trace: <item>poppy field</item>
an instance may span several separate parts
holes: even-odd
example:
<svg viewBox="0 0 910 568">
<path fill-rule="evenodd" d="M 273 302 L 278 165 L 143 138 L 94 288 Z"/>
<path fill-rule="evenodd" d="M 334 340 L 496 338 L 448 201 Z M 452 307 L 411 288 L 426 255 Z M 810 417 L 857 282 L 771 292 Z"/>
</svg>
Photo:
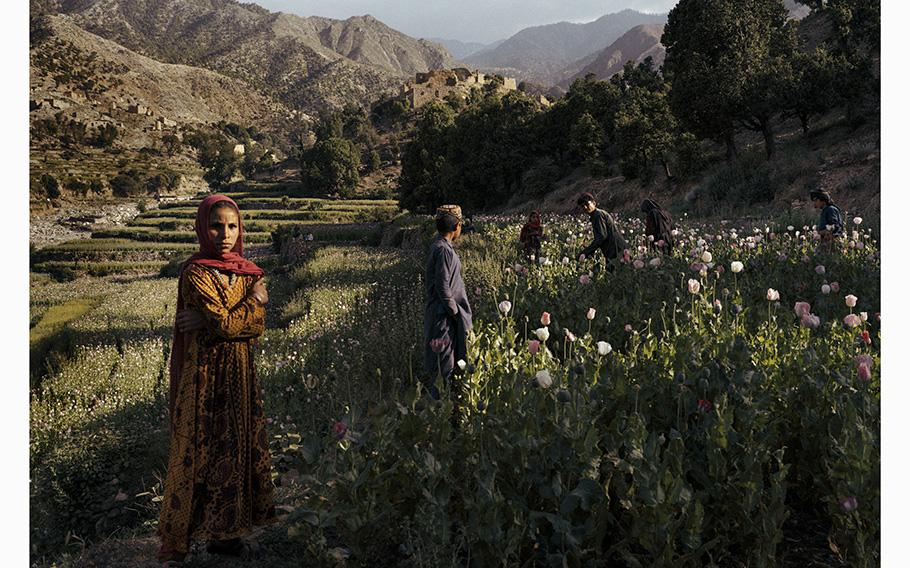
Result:
<svg viewBox="0 0 910 568">
<path fill-rule="evenodd" d="M 521 219 L 487 216 L 457 244 L 475 316 L 467 355 L 439 401 L 427 397 L 421 384 L 423 292 L 423 249 L 300 240 L 300 246 L 257 259 L 267 270 L 271 295 L 268 328 L 256 351 L 272 442 L 274 477 L 282 521 L 263 536 L 271 548 L 263 565 L 285 565 L 287 549 L 306 556 L 309 566 L 698 566 L 877 565 L 879 546 L 880 263 L 877 242 L 857 217 L 841 247 L 827 251 L 804 225 L 681 222 L 672 253 L 646 240 L 639 220 L 619 219 L 631 249 L 607 271 L 601 258 L 574 260 L 591 235 L 583 219 L 545 215 L 546 237 L 540 258 L 526 258 L 515 246 Z M 33 561 L 91 556 L 91 544 L 129 534 L 152 535 L 166 454 L 166 364 L 176 279 L 100 276 L 55 283 L 33 274 L 33 319 L 39 319 L 71 297 L 109 286 L 108 301 L 88 305 L 69 327 L 73 348 L 32 391 L 32 504 L 41 523 L 33 523 Z M 413 219 L 408 228 L 429 243 L 428 220 Z M 186 565 L 211 566 L 203 553 Z"/>
</svg>

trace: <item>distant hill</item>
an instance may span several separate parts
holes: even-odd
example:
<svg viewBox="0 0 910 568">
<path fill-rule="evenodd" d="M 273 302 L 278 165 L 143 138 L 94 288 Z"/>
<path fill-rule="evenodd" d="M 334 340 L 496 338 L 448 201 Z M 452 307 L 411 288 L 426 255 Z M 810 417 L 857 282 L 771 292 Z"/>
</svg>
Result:
<svg viewBox="0 0 910 568">
<path fill-rule="evenodd" d="M 79 26 L 137 52 L 161 61 L 202 67 L 237 78 L 277 98 L 289 106 L 311 112 L 325 108 L 336 108 L 353 101 L 366 103 L 376 98 L 380 92 L 396 88 L 406 78 L 417 72 L 451 66 L 455 62 L 443 45 L 412 38 L 387 26 L 369 15 L 353 17 L 343 21 L 270 12 L 257 5 L 225 0 L 58 0 L 52 9 L 65 13 Z"/>
<path fill-rule="evenodd" d="M 648 24 L 634 27 L 624 34 L 612 44 L 604 49 L 583 59 L 566 69 L 567 77 L 560 82 L 560 86 L 567 87 L 577 78 L 592 73 L 599 79 L 606 79 L 621 71 L 627 61 L 641 62 L 648 57 L 652 57 L 655 67 L 659 67 L 663 62 L 665 55 L 665 48 L 660 42 L 664 26 L 660 24 Z"/>
<path fill-rule="evenodd" d="M 513 71 L 517 78 L 543 84 L 553 85 L 562 81 L 565 68 L 589 55 L 603 50 L 632 28 L 645 24 L 665 24 L 667 15 L 644 14 L 633 10 L 624 10 L 614 14 L 608 14 L 592 22 L 581 24 L 563 22 L 524 29 L 509 38 L 496 48 L 482 51 L 466 58 L 465 62 L 471 66 L 490 71 Z"/>
<path fill-rule="evenodd" d="M 449 51 L 454 58 L 461 59 L 486 49 L 493 44 L 486 44 L 475 42 L 464 42 L 452 39 L 434 38 L 429 38 L 429 40 L 442 45 Z"/>
</svg>

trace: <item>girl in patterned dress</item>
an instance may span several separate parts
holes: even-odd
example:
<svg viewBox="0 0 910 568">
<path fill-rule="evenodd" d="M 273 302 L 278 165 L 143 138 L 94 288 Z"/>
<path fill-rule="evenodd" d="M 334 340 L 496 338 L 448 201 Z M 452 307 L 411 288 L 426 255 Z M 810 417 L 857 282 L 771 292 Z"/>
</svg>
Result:
<svg viewBox="0 0 910 568">
<path fill-rule="evenodd" d="M 197 212 L 195 228 L 201 250 L 184 263 L 179 280 L 176 320 L 170 370 L 169 408 L 170 412 L 170 450 L 158 531 L 162 544 L 158 558 L 166 566 L 179 566 L 187 554 L 192 539 L 207 540 L 210 553 L 240 556 L 247 555 L 248 548 L 241 538 L 255 526 L 275 521 L 270 459 L 260 386 L 253 362 L 254 340 L 264 332 L 265 304 L 269 301 L 262 269 L 243 257 L 243 230 L 238 207 L 229 197 L 213 194 L 202 201 Z"/>
</svg>

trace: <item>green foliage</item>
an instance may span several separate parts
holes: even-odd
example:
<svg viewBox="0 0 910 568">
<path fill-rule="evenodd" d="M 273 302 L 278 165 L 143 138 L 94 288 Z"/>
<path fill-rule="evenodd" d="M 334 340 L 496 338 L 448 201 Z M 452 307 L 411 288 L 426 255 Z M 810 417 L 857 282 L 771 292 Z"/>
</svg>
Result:
<svg viewBox="0 0 910 568">
<path fill-rule="evenodd" d="M 659 160 L 666 166 L 669 154 L 673 148 L 678 128 L 677 120 L 671 110 L 667 98 L 668 86 L 653 67 L 650 57 L 636 68 L 631 63 L 627 64 L 622 74 L 614 77 L 623 90 L 620 106 L 615 117 L 616 140 L 620 148 L 621 166 L 624 176 L 634 178 L 651 179 L 654 163 Z"/>
<path fill-rule="evenodd" d="M 367 163 L 367 173 L 378 171 L 381 166 L 381 160 L 379 154 L 376 150 L 371 150 L 369 154 L 369 159 Z"/>
<path fill-rule="evenodd" d="M 137 170 L 129 170 L 131 171 L 118 173 L 115 177 L 111 178 L 108 182 L 112 189 L 114 197 L 134 197 L 146 193 L 146 187 L 142 182 L 143 174 Z"/>
<path fill-rule="evenodd" d="M 818 48 L 812 53 L 797 52 L 792 59 L 793 79 L 786 94 L 787 100 L 788 115 L 797 117 L 801 123 L 804 133 L 808 133 L 810 119 L 814 117 L 826 113 L 841 102 L 840 84 L 842 79 L 847 73 L 847 63 L 843 57 L 836 57 L 824 48 Z"/>
<path fill-rule="evenodd" d="M 94 143 L 96 147 L 105 148 L 113 146 L 119 134 L 118 130 L 114 124 L 105 124 L 98 128 Z"/>
<path fill-rule="evenodd" d="M 46 196 L 51 199 L 56 199 L 60 197 L 61 193 L 60 194 L 59 184 L 55 177 L 49 174 L 43 174 L 40 179 L 41 186 Z"/>
<path fill-rule="evenodd" d="M 600 158 L 600 150 L 603 138 L 603 133 L 601 129 L 590 113 L 584 113 L 579 118 L 570 131 L 569 150 L 573 159 L 578 162 L 586 164 L 592 164 Z"/>
<path fill-rule="evenodd" d="M 301 157 L 301 176 L 304 187 L 312 195 L 326 195 L 337 194 L 343 197 L 351 197 L 360 179 L 358 171 L 360 166 L 360 153 L 354 143 L 342 138 L 320 139 L 313 147 L 305 151 Z"/>
<path fill-rule="evenodd" d="M 162 138 L 162 145 L 166 154 L 170 156 L 174 155 L 180 148 L 182 143 L 179 137 L 172 133 L 166 133 Z"/>
<path fill-rule="evenodd" d="M 747 2 L 722 1 L 706 3 L 695 0 L 684 0 L 671 10 L 662 40 L 668 51 L 664 68 L 672 83 L 670 102 L 674 112 L 683 122 L 684 127 L 699 136 L 728 144 L 728 156 L 734 154 L 733 135 L 738 125 L 761 132 L 765 135 L 766 151 L 769 157 L 775 152 L 771 120 L 783 107 L 786 90 L 791 80 L 790 58 L 795 51 L 795 36 L 793 27 L 786 25 L 787 11 L 778 0 L 751 0 Z"/>
<path fill-rule="evenodd" d="M 441 197 L 438 185 L 440 180 L 447 150 L 446 138 L 448 129 L 454 124 L 455 112 L 448 106 L 434 100 L 423 107 L 421 117 L 418 122 L 416 135 L 413 141 L 406 146 L 402 158 L 402 170 L 399 180 L 401 206 L 406 209 L 415 210 L 420 207 L 428 207 L 432 204 L 438 204 Z"/>
</svg>

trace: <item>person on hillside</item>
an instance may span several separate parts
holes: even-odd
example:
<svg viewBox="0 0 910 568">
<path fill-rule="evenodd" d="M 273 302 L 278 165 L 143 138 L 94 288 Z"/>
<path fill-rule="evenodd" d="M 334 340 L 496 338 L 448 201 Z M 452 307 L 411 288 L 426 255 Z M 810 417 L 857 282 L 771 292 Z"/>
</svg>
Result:
<svg viewBox="0 0 910 568">
<path fill-rule="evenodd" d="M 579 261 L 592 256 L 598 249 L 602 252 L 607 262 L 607 269 L 613 271 L 612 261 L 626 249 L 628 245 L 619 230 L 613 218 L 608 212 L 597 208 L 596 200 L 591 193 L 585 192 L 578 198 L 577 203 L 590 217 L 594 235 L 594 241 L 580 253 L 578 259 Z"/>
<path fill-rule="evenodd" d="M 215 194 L 204 199 L 197 210 L 195 227 L 200 249 L 182 265 L 179 281 L 169 387 L 170 447 L 158 533 L 162 541 L 158 556 L 164 566 L 180 566 L 187 553 L 192 539 L 207 540 L 209 553 L 247 557 L 250 547 L 240 538 L 248 534 L 253 526 L 275 522 L 268 437 L 259 381 L 253 364 L 254 340 L 263 333 L 268 295 L 261 268 L 243 257 L 243 226 L 237 204 L 226 196 Z"/>
<path fill-rule="evenodd" d="M 463 223 L 461 208 L 456 205 L 444 205 L 437 209 L 436 218 L 437 237 L 430 246 L 425 273 L 426 302 L 425 307 L 424 344 L 425 349 L 424 370 L 428 376 L 427 388 L 434 399 L 440 397 L 435 381 L 440 377 L 444 383 L 449 379 L 458 361 L 467 359 L 466 336 L 472 325 L 472 311 L 461 274 L 461 261 L 452 244 L 461 234 Z"/>
<path fill-rule="evenodd" d="M 815 208 L 821 210 L 819 221 L 817 226 L 817 230 L 821 237 L 823 243 L 829 246 L 833 245 L 834 239 L 843 235 L 844 229 L 843 215 L 839 207 L 834 204 L 829 193 L 823 190 L 814 190 L 810 192 L 810 197 L 813 201 Z"/>
<path fill-rule="evenodd" d="M 541 216 L 539 212 L 535 210 L 530 214 L 528 222 L 522 228 L 519 236 L 519 240 L 523 248 L 523 251 L 526 256 L 534 255 L 535 259 L 540 257 L 541 245 L 545 237 L 541 221 Z"/>
<path fill-rule="evenodd" d="M 671 252 L 674 243 L 672 235 L 672 217 L 666 210 L 661 208 L 656 202 L 650 199 L 645 199 L 641 206 L 641 210 L 645 215 L 645 233 L 649 240 L 649 247 Z M 659 245 L 663 240 L 663 246 Z"/>
</svg>

